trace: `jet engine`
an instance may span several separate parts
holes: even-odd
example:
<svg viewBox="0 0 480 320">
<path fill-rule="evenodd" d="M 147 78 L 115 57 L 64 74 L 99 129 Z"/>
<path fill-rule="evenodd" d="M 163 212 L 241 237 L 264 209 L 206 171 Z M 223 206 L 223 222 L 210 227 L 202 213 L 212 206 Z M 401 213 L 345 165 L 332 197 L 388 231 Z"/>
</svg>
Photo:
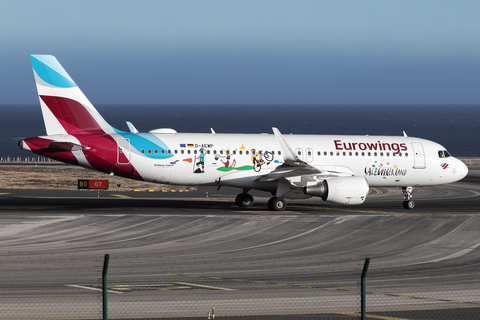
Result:
<svg viewBox="0 0 480 320">
<path fill-rule="evenodd" d="M 345 205 L 353 205 L 362 204 L 365 200 L 369 191 L 369 186 L 367 180 L 362 177 L 336 177 L 334 178 L 326 179 L 315 185 L 304 187 L 304 193 L 308 195 L 320 197 L 325 201 L 328 201 Z"/>
</svg>

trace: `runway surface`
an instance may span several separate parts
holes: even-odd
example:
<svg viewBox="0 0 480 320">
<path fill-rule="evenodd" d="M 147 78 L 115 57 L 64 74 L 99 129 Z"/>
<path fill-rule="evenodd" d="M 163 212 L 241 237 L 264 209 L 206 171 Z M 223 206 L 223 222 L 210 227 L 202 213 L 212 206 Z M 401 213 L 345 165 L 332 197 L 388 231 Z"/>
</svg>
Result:
<svg viewBox="0 0 480 320">
<path fill-rule="evenodd" d="M 255 192 L 255 205 L 243 210 L 234 205 L 235 189 L 202 188 L 194 192 L 161 192 L 0 190 L 0 269 L 1 273 L 0 298 L 1 318 L 32 318 L 41 309 L 45 318 L 93 318 L 99 315 L 99 290 L 104 254 L 110 254 L 109 283 L 110 317 L 182 317 L 205 316 L 214 307 L 223 318 L 239 315 L 259 315 L 276 317 L 280 314 L 314 316 L 336 319 L 354 319 L 359 311 L 359 281 L 365 257 L 372 258 L 368 273 L 367 301 L 369 314 L 385 318 L 446 319 L 460 311 L 479 315 L 480 261 L 480 170 L 470 167 L 470 173 L 463 181 L 449 185 L 415 189 L 413 193 L 417 206 L 412 210 L 403 210 L 401 189 L 373 189 L 364 205 L 349 207 L 333 206 L 318 199 L 288 201 L 287 212 L 267 211 L 268 194 Z M 442 314 L 426 313 L 422 313 L 424 309 L 444 310 Z"/>
</svg>

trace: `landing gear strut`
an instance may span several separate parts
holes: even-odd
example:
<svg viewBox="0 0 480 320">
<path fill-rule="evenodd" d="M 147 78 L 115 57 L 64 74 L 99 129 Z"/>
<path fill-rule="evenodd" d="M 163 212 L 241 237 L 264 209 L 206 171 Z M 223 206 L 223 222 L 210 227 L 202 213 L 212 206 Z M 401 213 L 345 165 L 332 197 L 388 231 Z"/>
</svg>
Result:
<svg viewBox="0 0 480 320">
<path fill-rule="evenodd" d="M 268 204 L 268 208 L 272 211 L 281 211 L 285 210 L 286 206 L 286 202 L 285 201 L 282 197 L 273 197 L 269 199 Z"/>
<path fill-rule="evenodd" d="M 412 199 L 412 197 L 411 193 L 414 188 L 412 187 L 403 187 L 402 190 L 404 197 L 403 207 L 406 209 L 412 209 L 415 207 L 415 203 Z"/>
<path fill-rule="evenodd" d="M 240 207 L 249 207 L 253 205 L 254 201 L 253 197 L 250 194 L 246 193 L 240 193 L 242 194 L 238 194 L 235 200 L 235 203 Z"/>
</svg>

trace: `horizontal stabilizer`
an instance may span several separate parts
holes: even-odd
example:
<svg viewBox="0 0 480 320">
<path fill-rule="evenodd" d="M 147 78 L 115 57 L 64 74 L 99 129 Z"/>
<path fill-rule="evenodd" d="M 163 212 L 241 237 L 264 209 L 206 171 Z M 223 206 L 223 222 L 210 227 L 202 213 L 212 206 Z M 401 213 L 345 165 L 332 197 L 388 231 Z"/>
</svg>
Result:
<svg viewBox="0 0 480 320">
<path fill-rule="evenodd" d="M 54 141 L 50 143 L 48 147 L 49 149 L 53 149 L 61 151 L 77 151 L 86 149 L 90 149 L 89 148 L 81 145 L 69 142 L 58 141 Z"/>
</svg>

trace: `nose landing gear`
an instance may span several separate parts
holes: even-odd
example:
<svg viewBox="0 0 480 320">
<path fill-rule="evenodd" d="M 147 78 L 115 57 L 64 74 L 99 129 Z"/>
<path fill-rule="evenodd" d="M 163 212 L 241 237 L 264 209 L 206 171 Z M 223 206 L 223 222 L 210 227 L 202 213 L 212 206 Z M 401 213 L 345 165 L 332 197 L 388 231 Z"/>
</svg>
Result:
<svg viewBox="0 0 480 320">
<path fill-rule="evenodd" d="M 404 197 L 403 207 L 406 209 L 412 209 L 415 207 L 415 203 L 412 199 L 412 195 L 411 192 L 412 192 L 414 188 L 412 187 L 403 187 L 402 190 Z"/>
</svg>

